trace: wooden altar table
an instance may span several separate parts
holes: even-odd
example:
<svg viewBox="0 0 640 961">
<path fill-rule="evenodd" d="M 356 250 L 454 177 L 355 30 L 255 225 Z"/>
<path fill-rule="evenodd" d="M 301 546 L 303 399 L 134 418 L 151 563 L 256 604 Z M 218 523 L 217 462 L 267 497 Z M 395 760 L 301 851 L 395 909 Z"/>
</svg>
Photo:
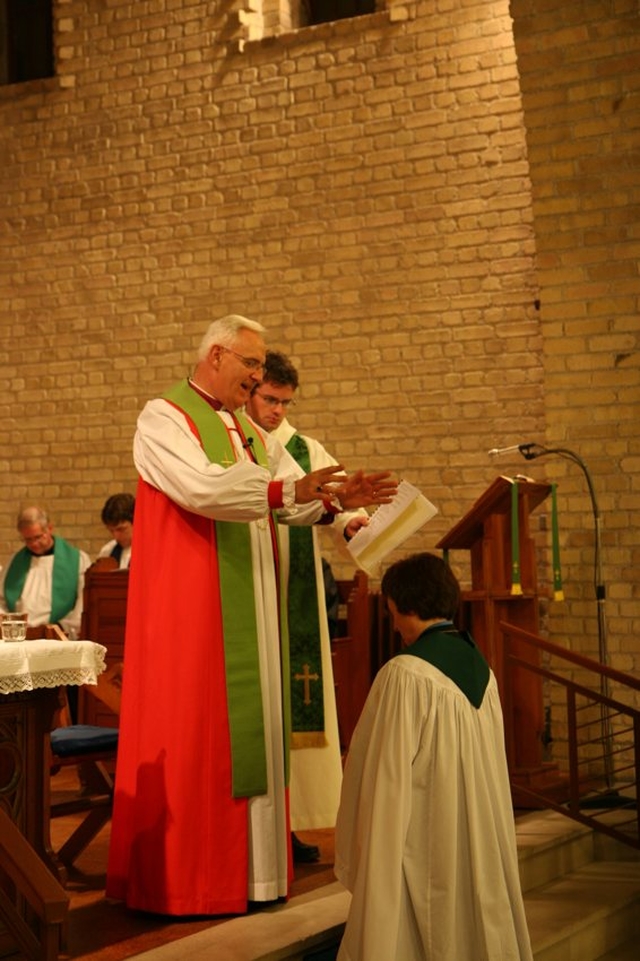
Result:
<svg viewBox="0 0 640 961">
<path fill-rule="evenodd" d="M 73 685 L 96 684 L 98 676 L 105 668 L 105 647 L 90 641 L 33 640 L 22 642 L 0 642 L 0 806 L 16 824 L 37 853 L 58 876 L 58 868 L 51 851 L 49 837 L 49 779 L 47 738 L 60 702 L 59 687 Z"/>
</svg>

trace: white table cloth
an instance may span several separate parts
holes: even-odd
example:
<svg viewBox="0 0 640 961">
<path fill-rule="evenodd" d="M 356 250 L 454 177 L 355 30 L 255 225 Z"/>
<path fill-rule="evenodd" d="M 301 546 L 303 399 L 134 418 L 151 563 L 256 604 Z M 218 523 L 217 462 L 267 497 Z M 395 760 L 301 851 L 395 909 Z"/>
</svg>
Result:
<svg viewBox="0 0 640 961">
<path fill-rule="evenodd" d="M 0 694 L 8 694 L 34 690 L 40 688 L 54 688 L 64 685 L 96 684 L 98 675 L 104 671 L 106 650 L 104 646 L 88 640 L 61 641 L 55 640 L 32 640 L 21 642 L 0 642 Z"/>
</svg>

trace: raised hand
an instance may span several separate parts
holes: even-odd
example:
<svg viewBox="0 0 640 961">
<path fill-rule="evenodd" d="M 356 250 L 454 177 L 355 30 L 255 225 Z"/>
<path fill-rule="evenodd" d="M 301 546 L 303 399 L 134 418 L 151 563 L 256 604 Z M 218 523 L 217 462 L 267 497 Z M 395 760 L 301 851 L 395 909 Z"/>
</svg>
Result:
<svg viewBox="0 0 640 961">
<path fill-rule="evenodd" d="M 336 484 L 340 485 L 345 481 L 346 477 L 342 464 L 330 467 L 324 468 L 309 473 L 295 483 L 295 501 L 299 504 L 308 503 L 313 500 L 322 500 L 333 495 Z"/>
<path fill-rule="evenodd" d="M 329 498 L 337 499 L 343 509 L 351 509 L 389 503 L 396 494 L 398 483 L 388 471 L 366 474 L 361 470 L 347 476 L 341 464 L 331 467 L 323 468 L 307 474 L 296 482 L 295 502 L 301 504 L 316 500 L 323 500 Z"/>
<path fill-rule="evenodd" d="M 349 476 L 340 484 L 332 487 L 331 493 L 338 497 L 341 505 L 344 509 L 349 509 L 390 503 L 397 492 L 398 482 L 393 478 L 390 471 L 366 474 L 361 470 Z"/>
</svg>

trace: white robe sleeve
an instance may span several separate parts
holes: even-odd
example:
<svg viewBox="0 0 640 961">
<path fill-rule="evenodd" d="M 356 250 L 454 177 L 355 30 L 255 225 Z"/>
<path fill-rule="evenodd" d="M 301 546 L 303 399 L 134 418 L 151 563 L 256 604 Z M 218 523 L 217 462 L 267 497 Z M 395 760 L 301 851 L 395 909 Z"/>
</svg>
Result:
<svg viewBox="0 0 640 961">
<path fill-rule="evenodd" d="M 225 467 L 210 461 L 192 432 L 184 415 L 172 405 L 160 398 L 148 402 L 139 417 L 134 443 L 134 460 L 141 477 L 187 510 L 216 520 L 246 522 L 261 519 L 269 514 L 268 495 L 269 485 L 274 478 L 284 480 L 284 515 L 293 512 L 301 523 L 313 523 L 323 512 L 321 501 L 294 507 L 293 496 L 295 481 L 304 475 L 292 457 L 276 442 L 266 438 L 269 468 L 265 468 L 248 459 L 229 415 L 221 412 L 220 416 L 227 421 L 238 459 L 235 464 Z"/>
</svg>

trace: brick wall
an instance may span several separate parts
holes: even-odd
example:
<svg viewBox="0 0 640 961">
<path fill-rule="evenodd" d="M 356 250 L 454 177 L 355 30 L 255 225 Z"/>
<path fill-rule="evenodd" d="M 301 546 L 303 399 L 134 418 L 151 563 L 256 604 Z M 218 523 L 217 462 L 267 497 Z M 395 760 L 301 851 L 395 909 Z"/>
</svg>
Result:
<svg viewBox="0 0 640 961">
<path fill-rule="evenodd" d="M 640 670 L 640 614 L 638 508 L 640 504 L 640 314 L 639 237 L 640 183 L 638 161 L 640 114 L 640 10 L 637 1 L 552 3 L 545 0 L 512 0 L 533 194 L 533 207 L 540 291 L 547 446 L 568 448 L 578 453 L 591 475 L 602 528 L 602 577 L 606 590 L 606 633 L 612 663 L 624 670 Z M 596 654 L 598 633 L 594 583 L 594 519 L 586 480 L 581 468 L 567 461 L 549 457 L 543 468 L 557 480 L 562 521 L 567 603 L 551 607 L 550 629 L 560 637 L 579 633 L 585 651 Z"/>
<path fill-rule="evenodd" d="M 625 497 L 627 521 L 640 467 L 632 462 L 634 372 L 637 416 L 637 353 L 632 352 L 632 280 L 626 276 L 624 305 L 608 290 L 593 321 L 609 327 L 609 339 L 592 339 L 577 304 L 583 271 L 595 270 L 547 196 L 558 180 L 531 89 L 538 88 L 535 50 L 552 15 L 529 21 L 524 2 L 517 37 L 527 117 L 534 112 L 529 139 L 535 190 L 532 198 L 521 96 L 508 2 L 390 4 L 376 14 L 251 41 L 238 14 L 246 5 L 160 0 L 56 0 L 58 78 L 0 90 L 0 354 L 6 371 L 0 406 L 5 429 L 0 496 L 1 561 L 16 547 L 12 518 L 23 500 L 45 500 L 61 533 L 93 552 L 107 539 L 98 517 L 107 494 L 135 484 L 130 450 L 136 415 L 145 401 L 188 371 L 201 333 L 211 319 L 233 310 L 258 319 L 269 329 L 269 343 L 288 352 L 300 366 L 302 383 L 295 422 L 319 438 L 349 467 L 391 468 L 422 488 L 441 512 L 407 547 L 430 550 L 498 473 L 560 474 L 561 488 L 577 496 L 563 505 L 567 601 L 554 623 L 589 628 L 589 518 L 580 478 L 552 463 L 491 462 L 487 450 L 530 439 L 579 448 L 594 472 L 607 516 L 607 575 L 617 575 L 615 625 L 630 637 L 633 612 L 621 602 L 634 592 L 631 525 L 608 521 Z M 627 387 L 624 470 L 596 445 L 615 444 L 609 401 L 625 379 Z M 561 304 L 575 299 L 575 350 L 568 351 Z M 630 242 L 631 224 L 619 222 L 619 241 L 601 231 L 600 255 Z M 624 215 L 618 171 L 606 177 L 613 205 Z M 569 114 L 577 98 L 567 76 L 564 111 Z M 569 249 L 569 270 L 547 259 Z M 346 571 L 344 558 L 327 547 L 339 573 Z M 566 129 L 547 128 L 566 148 Z M 583 59 L 584 78 L 602 66 Z M 631 96 L 622 99 L 618 115 L 633 109 Z M 600 289 L 612 287 L 606 260 Z M 626 32 L 601 43 L 622 46 Z M 454 559 L 465 577 L 465 557 Z"/>
</svg>

